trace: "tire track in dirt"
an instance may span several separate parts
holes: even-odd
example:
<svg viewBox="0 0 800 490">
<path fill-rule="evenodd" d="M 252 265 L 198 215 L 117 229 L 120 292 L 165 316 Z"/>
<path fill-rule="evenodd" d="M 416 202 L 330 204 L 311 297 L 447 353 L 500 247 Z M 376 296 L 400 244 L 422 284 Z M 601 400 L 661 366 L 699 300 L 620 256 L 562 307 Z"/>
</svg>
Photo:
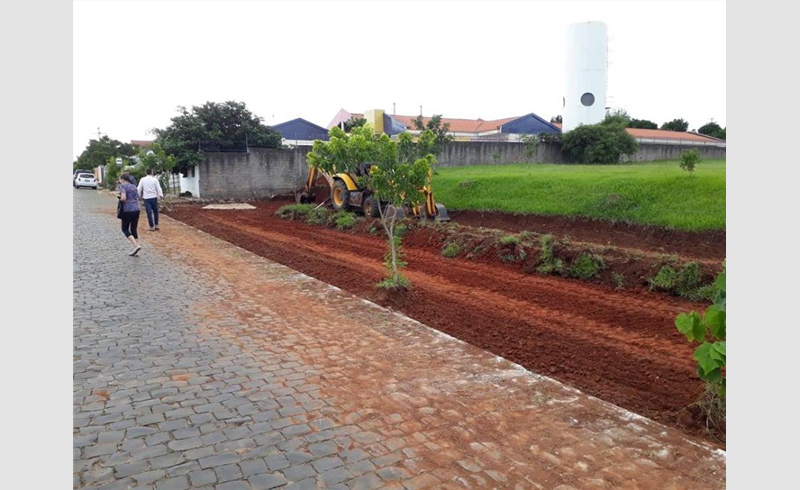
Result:
<svg viewBox="0 0 800 490">
<path fill-rule="evenodd" d="M 262 203 L 257 211 L 239 212 L 180 209 L 170 213 L 174 217 L 256 253 L 386 306 L 392 307 L 430 326 L 630 410 L 671 425 L 677 425 L 676 413 L 695 400 L 703 388 L 694 371 L 691 347 L 673 327 L 675 314 L 697 306 L 674 298 L 653 294 L 617 292 L 598 286 L 565 279 L 527 275 L 497 265 L 449 259 L 424 248 L 406 247 L 407 273 L 415 287 L 404 296 L 390 296 L 373 287 L 384 275 L 382 264 L 385 242 L 382 238 L 350 234 L 300 223 L 283 221 L 271 215 L 277 207 Z"/>
</svg>

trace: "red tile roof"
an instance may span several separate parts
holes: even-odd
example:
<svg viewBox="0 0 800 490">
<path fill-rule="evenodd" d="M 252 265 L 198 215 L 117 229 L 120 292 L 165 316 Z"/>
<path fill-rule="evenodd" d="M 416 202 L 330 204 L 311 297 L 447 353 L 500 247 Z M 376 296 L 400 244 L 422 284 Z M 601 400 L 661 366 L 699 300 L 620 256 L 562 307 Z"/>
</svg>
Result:
<svg viewBox="0 0 800 490">
<path fill-rule="evenodd" d="M 442 124 L 450 124 L 449 130 L 452 132 L 469 133 L 476 133 L 495 130 L 499 130 L 501 126 L 519 118 L 520 116 L 487 121 L 480 119 L 471 119 L 441 118 Z M 394 119 L 399 121 L 405 125 L 409 130 L 415 130 L 414 120 L 419 116 L 391 115 Z M 423 117 L 423 124 L 427 125 L 431 118 L 429 117 Z"/>
<path fill-rule="evenodd" d="M 655 129 L 626 128 L 627 132 L 636 138 L 643 139 L 660 139 L 683 140 L 703 142 L 716 141 L 715 139 L 711 138 L 695 133 Z M 563 129 L 561 123 L 551 123 L 560 129 Z"/>
<path fill-rule="evenodd" d="M 141 148 L 146 148 L 150 146 L 154 143 L 152 140 L 131 140 L 130 144 L 137 146 Z"/>
</svg>

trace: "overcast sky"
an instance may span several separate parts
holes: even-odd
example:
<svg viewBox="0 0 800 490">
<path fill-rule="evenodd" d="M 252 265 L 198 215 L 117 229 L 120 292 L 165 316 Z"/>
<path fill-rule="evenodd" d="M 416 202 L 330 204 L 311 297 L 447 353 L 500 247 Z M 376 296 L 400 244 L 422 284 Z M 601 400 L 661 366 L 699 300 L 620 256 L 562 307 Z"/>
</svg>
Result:
<svg viewBox="0 0 800 490">
<path fill-rule="evenodd" d="M 356 113 L 379 107 L 390 113 L 395 102 L 398 114 L 417 115 L 421 104 L 424 115 L 492 119 L 535 113 L 546 119 L 561 113 L 564 82 L 564 39 L 567 25 L 592 19 L 607 23 L 609 35 L 608 105 L 627 110 L 632 117 L 662 122 L 683 116 L 694 130 L 712 119 L 726 126 L 726 8 L 724 2 L 403 2 L 80 2 L 74 2 L 73 149 L 76 157 L 99 131 L 119 140 L 152 139 L 150 128 L 167 126 L 177 107 L 230 100 L 242 101 L 269 125 L 300 117 L 325 127 L 341 107 Z"/>
</svg>

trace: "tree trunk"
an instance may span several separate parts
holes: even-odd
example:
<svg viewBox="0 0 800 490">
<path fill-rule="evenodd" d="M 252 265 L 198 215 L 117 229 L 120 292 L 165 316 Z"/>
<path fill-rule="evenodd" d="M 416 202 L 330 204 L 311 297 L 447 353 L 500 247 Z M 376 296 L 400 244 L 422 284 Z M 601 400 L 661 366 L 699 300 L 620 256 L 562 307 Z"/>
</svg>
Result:
<svg viewBox="0 0 800 490">
<path fill-rule="evenodd" d="M 398 285 L 399 278 L 399 274 L 397 264 L 397 260 L 396 243 L 394 234 L 394 230 L 396 215 L 396 211 L 391 218 L 390 233 L 390 242 L 392 261 L 393 282 Z"/>
</svg>

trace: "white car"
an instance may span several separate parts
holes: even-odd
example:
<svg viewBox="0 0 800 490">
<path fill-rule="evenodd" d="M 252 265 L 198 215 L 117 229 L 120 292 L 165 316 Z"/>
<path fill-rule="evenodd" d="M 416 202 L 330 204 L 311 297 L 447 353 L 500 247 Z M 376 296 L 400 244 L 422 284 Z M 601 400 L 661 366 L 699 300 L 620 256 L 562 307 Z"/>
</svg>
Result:
<svg viewBox="0 0 800 490">
<path fill-rule="evenodd" d="M 96 180 L 94 175 L 87 173 L 79 173 L 77 177 L 74 182 L 74 186 L 77 188 L 85 187 L 89 187 L 94 189 L 98 189 L 98 184 Z"/>
</svg>

